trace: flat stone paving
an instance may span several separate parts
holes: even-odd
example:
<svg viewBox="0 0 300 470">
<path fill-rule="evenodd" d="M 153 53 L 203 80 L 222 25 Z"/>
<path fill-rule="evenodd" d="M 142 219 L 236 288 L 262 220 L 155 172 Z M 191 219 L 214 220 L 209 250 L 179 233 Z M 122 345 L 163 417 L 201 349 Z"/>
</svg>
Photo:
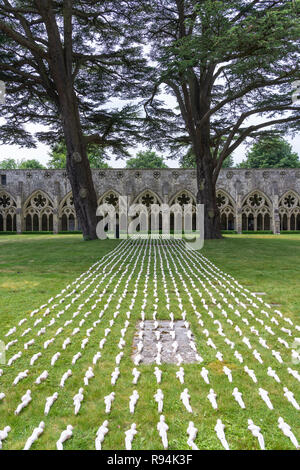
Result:
<svg viewBox="0 0 300 470">
<path fill-rule="evenodd" d="M 176 356 L 180 354 L 183 360 L 183 363 L 193 363 L 197 362 L 196 357 L 196 352 L 190 347 L 190 341 L 194 341 L 194 337 L 192 334 L 190 340 L 187 335 L 188 329 L 187 329 L 183 320 L 174 321 L 173 326 L 173 331 L 175 331 L 175 339 L 173 339 L 170 333 L 171 329 L 171 324 L 170 320 L 157 320 L 158 325 L 156 329 L 154 327 L 154 320 L 144 320 L 144 334 L 143 339 L 140 339 L 138 335 L 140 331 L 140 321 L 138 324 L 133 343 L 133 352 L 132 359 L 133 361 L 138 353 L 138 344 L 141 340 L 143 343 L 143 349 L 140 353 L 142 357 L 141 363 L 146 364 L 151 364 L 156 363 L 156 359 L 158 350 L 156 346 L 158 342 L 156 338 L 155 331 L 160 332 L 160 337 L 159 341 L 162 343 L 161 358 L 161 363 L 177 364 L 178 360 Z M 178 346 L 176 353 L 174 353 L 172 345 L 176 339 Z"/>
</svg>

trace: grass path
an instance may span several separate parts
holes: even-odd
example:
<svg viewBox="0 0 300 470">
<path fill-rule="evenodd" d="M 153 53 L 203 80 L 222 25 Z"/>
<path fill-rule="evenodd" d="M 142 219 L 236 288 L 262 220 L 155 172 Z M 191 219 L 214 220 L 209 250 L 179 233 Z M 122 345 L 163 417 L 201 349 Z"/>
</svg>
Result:
<svg viewBox="0 0 300 470">
<path fill-rule="evenodd" d="M 258 449 L 258 443 L 247 428 L 249 417 L 260 427 L 268 449 L 293 449 L 292 444 L 277 427 L 277 419 L 281 415 L 300 440 L 299 413 L 283 395 L 283 386 L 294 392 L 296 400 L 300 403 L 299 382 L 287 372 L 287 367 L 300 368 L 291 363 L 291 351 L 278 341 L 279 336 L 292 345 L 292 337 L 280 328 L 290 329 L 293 336 L 300 336 L 296 329 L 299 292 L 291 288 L 287 309 L 279 274 L 276 270 L 276 258 L 285 256 L 288 279 L 292 279 L 299 268 L 295 258 L 299 245 L 299 238 L 285 240 L 228 238 L 224 241 L 207 243 L 201 253 L 187 253 L 180 243 L 161 245 L 109 242 L 82 243 L 78 237 L 48 238 L 27 237 L 20 244 L 20 238 L 0 237 L 1 287 L 2 298 L 0 339 L 7 341 L 19 340 L 7 350 L 8 359 L 21 350 L 23 355 L 11 367 L 3 366 L 4 373 L 0 380 L 0 391 L 7 395 L 0 405 L 0 429 L 9 424 L 12 430 L 4 444 L 3 449 L 23 449 L 26 440 L 42 419 L 46 424 L 45 432 L 35 444 L 33 449 L 54 449 L 56 440 L 69 423 L 74 426 L 74 437 L 64 445 L 66 449 L 93 449 L 97 430 L 107 417 L 109 421 L 109 431 L 103 445 L 103 449 L 124 449 L 124 431 L 136 421 L 138 433 L 133 442 L 133 449 L 163 449 L 156 427 L 159 417 L 153 395 L 159 387 L 164 393 L 164 414 L 169 427 L 169 449 L 188 449 L 186 430 L 191 418 L 198 429 L 196 443 L 200 449 L 222 449 L 213 427 L 219 417 L 225 425 L 225 433 L 231 449 Z M 155 365 L 138 365 L 141 375 L 137 385 L 132 385 L 132 342 L 144 310 L 146 319 L 152 319 L 156 310 L 158 319 L 168 319 L 171 311 L 178 320 L 184 312 L 196 339 L 197 348 L 204 361 L 200 364 L 184 364 L 185 382 L 182 386 L 176 377 L 177 365 L 162 365 L 162 383 L 158 385 L 153 373 Z M 82 407 L 78 416 L 74 416 L 73 397 L 83 385 L 83 377 L 98 350 L 102 356 L 94 368 L 95 377 L 85 389 Z M 262 300 L 268 304 L 275 291 L 280 307 L 263 305 L 229 277 L 219 272 L 212 260 L 255 292 L 268 291 Z M 26 389 L 31 389 L 33 401 L 18 417 L 13 413 Z M 57 390 L 60 395 L 47 417 L 43 415 L 45 399 Z M 121 351 L 125 352 L 119 365 L 120 375 L 115 386 L 111 385 L 110 376 L 116 366 L 115 358 Z M 179 397 L 184 388 L 189 390 L 193 415 L 188 414 Z M 103 398 L 114 390 L 116 395 L 110 416 L 106 416 Z M 259 386 L 268 391 L 275 410 L 269 410 L 258 394 Z M 243 395 L 247 409 L 242 410 L 231 395 L 235 385 Z M 129 398 L 135 388 L 140 395 L 133 417 L 129 412 Z M 213 409 L 207 397 L 210 387 L 217 393 L 218 410 Z M 29 368 L 30 374 L 14 388 L 12 383 L 17 374 Z M 62 390 L 59 386 L 60 378 L 71 367 L 73 374 Z M 50 376 L 42 385 L 35 385 L 34 380 L 46 369 Z M 281 380 L 280 384 L 266 374 L 268 365 L 275 369 Z M 28 318 L 10 337 L 4 338 L 8 330 L 24 318 Z M 258 380 L 257 384 L 244 372 L 245 365 L 254 370 Z M 211 384 L 206 384 L 200 374 L 202 367 L 208 368 Z M 232 370 L 233 380 L 231 385 L 223 371 L 224 364 Z M 284 361 L 281 365 L 271 354 L 272 348 L 280 353 Z M 30 358 L 41 350 L 42 355 L 33 366 L 29 366 Z M 259 263 L 266 266 L 266 279 L 254 267 Z M 49 361 L 58 350 L 62 355 L 52 368 Z M 126 346 L 121 350 L 118 346 L 123 327 Z M 207 338 L 203 330 L 207 331 L 217 350 L 206 345 Z M 276 308 L 291 319 L 292 325 L 275 313 Z M 259 363 L 253 355 L 254 348 L 261 354 L 263 364 Z M 72 366 L 72 359 L 80 350 L 82 357 Z M 36 342 L 25 351 L 24 344 L 33 338 Z M 47 304 L 30 318 L 29 313 L 43 304 Z M 264 337 L 270 349 L 266 349 L 258 340 Z M 223 352 L 224 362 L 216 358 L 216 351 Z M 243 356 L 243 364 L 235 357 L 235 350 Z M 63 350 L 62 346 L 67 337 L 72 343 Z M 79 276 L 94 263 L 98 263 L 84 276 Z M 241 340 L 249 337 L 252 350 Z M 44 349 L 44 342 L 53 338 L 54 342 Z M 273 271 L 273 292 L 268 274 Z M 103 349 L 99 349 L 99 342 L 106 337 Z M 58 297 L 56 295 L 69 284 L 69 288 Z M 248 255 L 257 246 L 256 257 Z M 90 340 L 82 350 L 83 338 Z M 232 350 L 225 338 L 235 343 Z M 274 335 L 265 330 L 265 326 L 271 327 Z M 75 327 L 81 330 L 72 337 Z M 224 336 L 218 333 L 220 323 Z M 258 275 L 264 282 L 255 282 Z M 37 336 L 44 326 L 45 333 Z M 265 264 L 269 255 L 270 265 Z M 241 337 L 235 327 L 242 331 Z M 234 313 L 237 308 L 241 316 Z M 48 304 L 49 297 L 55 298 Z"/>
</svg>

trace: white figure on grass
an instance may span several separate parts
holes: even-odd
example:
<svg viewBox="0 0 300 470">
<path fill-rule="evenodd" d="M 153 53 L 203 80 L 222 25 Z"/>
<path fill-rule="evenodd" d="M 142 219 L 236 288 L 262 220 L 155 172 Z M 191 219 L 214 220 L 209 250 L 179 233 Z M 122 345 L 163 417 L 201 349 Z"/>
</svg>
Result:
<svg viewBox="0 0 300 470">
<path fill-rule="evenodd" d="M 3 430 L 0 430 L 0 451 L 2 448 L 2 443 L 6 438 L 7 440 L 8 435 L 11 430 L 11 427 L 10 426 L 6 426 Z"/>
<path fill-rule="evenodd" d="M 63 443 L 68 440 L 73 436 L 73 427 L 72 425 L 68 425 L 66 430 L 65 430 L 62 432 L 60 437 L 56 444 L 57 451 L 58 450 L 63 450 Z"/>
<path fill-rule="evenodd" d="M 190 400 L 190 396 L 186 387 L 182 393 L 181 392 L 180 398 L 183 403 L 183 404 L 189 413 L 191 413 L 193 412 L 189 401 Z"/>
<path fill-rule="evenodd" d="M 111 410 L 112 402 L 113 402 L 115 398 L 115 394 L 113 391 L 112 393 L 104 397 L 104 402 L 106 407 L 105 410 L 106 413 L 109 414 Z"/>
<path fill-rule="evenodd" d="M 102 444 L 104 440 L 105 436 L 108 432 L 109 431 L 108 426 L 108 422 L 106 419 L 100 427 L 99 427 L 95 441 L 95 449 L 98 450 L 102 450 Z"/>
<path fill-rule="evenodd" d="M 288 437 L 296 448 L 299 449 L 299 444 L 295 436 L 291 430 L 291 427 L 286 423 L 285 422 L 282 417 L 279 417 L 278 420 L 278 426 L 285 436 Z"/>
<path fill-rule="evenodd" d="M 161 389 L 157 389 L 157 391 L 155 395 L 154 393 L 154 398 L 155 400 L 158 404 L 158 412 L 161 413 L 162 413 L 163 409 L 163 403 L 164 395 Z"/>
<path fill-rule="evenodd" d="M 242 409 L 245 409 L 245 404 L 242 398 L 242 393 L 240 392 L 239 391 L 237 387 L 235 387 L 232 394 Z"/>
<path fill-rule="evenodd" d="M 138 393 L 135 389 L 130 397 L 129 404 L 129 409 L 131 414 L 133 414 L 134 413 L 136 404 L 139 398 L 139 394 Z"/>
<path fill-rule="evenodd" d="M 227 442 L 226 437 L 224 432 L 225 426 L 219 418 L 215 427 L 216 428 L 214 428 L 218 438 L 223 446 L 226 450 L 230 450 Z"/>
<path fill-rule="evenodd" d="M 258 439 L 259 445 L 261 449 L 261 450 L 265 450 L 264 438 L 260 431 L 261 428 L 255 425 L 251 419 L 248 419 L 248 429 L 251 431 L 252 435 Z"/>
<path fill-rule="evenodd" d="M 84 398 L 83 391 L 84 393 L 84 389 L 82 388 L 80 388 L 77 394 L 73 397 L 74 409 L 74 414 L 76 415 L 78 414 L 81 407 L 81 404 Z"/>
<path fill-rule="evenodd" d="M 217 395 L 212 388 L 211 388 L 208 395 L 207 396 L 207 397 L 212 405 L 213 408 L 216 409 L 218 408 L 216 400 Z"/>
<path fill-rule="evenodd" d="M 126 450 L 131 450 L 132 448 L 132 443 L 135 435 L 137 434 L 136 425 L 134 422 L 131 426 L 131 428 L 125 432 L 125 446 Z"/>
<path fill-rule="evenodd" d="M 161 414 L 159 423 L 157 425 L 157 429 L 162 440 L 163 446 L 165 450 L 168 449 L 168 443 L 167 432 L 169 428 L 169 427 L 165 422 L 165 418 L 163 414 L 162 416 Z"/>
<path fill-rule="evenodd" d="M 32 434 L 28 439 L 25 445 L 23 450 L 29 450 L 35 441 L 43 434 L 45 428 L 45 424 L 42 420 L 37 428 L 35 428 Z"/>
<path fill-rule="evenodd" d="M 58 398 L 58 394 L 56 391 L 53 395 L 47 398 L 46 399 L 46 403 L 45 407 L 44 414 L 47 415 L 49 414 L 50 410 L 54 403 L 57 399 Z"/>
<path fill-rule="evenodd" d="M 194 441 L 197 435 L 198 431 L 199 430 L 195 427 L 193 422 L 191 420 L 187 429 L 188 439 L 187 443 L 192 449 L 193 450 L 199 450 L 197 446 Z"/>
</svg>

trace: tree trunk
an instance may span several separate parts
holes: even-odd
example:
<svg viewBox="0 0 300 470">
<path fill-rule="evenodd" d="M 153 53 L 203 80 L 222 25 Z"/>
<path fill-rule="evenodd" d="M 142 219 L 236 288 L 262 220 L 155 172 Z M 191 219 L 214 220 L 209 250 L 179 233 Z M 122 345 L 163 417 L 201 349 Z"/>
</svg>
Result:
<svg viewBox="0 0 300 470">
<path fill-rule="evenodd" d="M 218 207 L 216 201 L 216 186 L 214 176 L 214 171 L 213 162 L 210 151 L 209 145 L 204 145 L 203 142 L 193 151 L 195 151 L 197 167 L 197 204 L 204 204 L 204 239 L 218 239 L 222 238 L 220 222 L 220 216 Z"/>
<path fill-rule="evenodd" d="M 61 111 L 66 145 L 67 149 L 67 172 L 72 189 L 75 210 L 85 240 L 92 240 L 97 238 L 96 231 L 97 220 L 96 216 L 97 204 L 97 199 L 88 158 L 87 153 L 86 146 L 82 132 L 76 101 L 76 97 L 71 90 L 72 99 L 62 107 Z"/>
</svg>

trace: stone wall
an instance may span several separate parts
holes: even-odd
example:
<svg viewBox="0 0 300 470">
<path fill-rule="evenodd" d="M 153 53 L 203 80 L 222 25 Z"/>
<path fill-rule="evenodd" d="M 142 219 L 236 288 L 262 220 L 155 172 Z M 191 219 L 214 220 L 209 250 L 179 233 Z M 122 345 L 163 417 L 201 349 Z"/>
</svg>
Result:
<svg viewBox="0 0 300 470">
<path fill-rule="evenodd" d="M 237 169 L 222 169 L 217 184 L 217 198 L 223 229 L 235 229 L 240 233 L 244 230 L 271 230 L 275 233 L 285 230 L 300 230 L 300 169 L 259 169 L 255 170 Z M 11 231 L 50 230 L 56 232 L 64 230 L 78 230 L 78 226 L 73 204 L 70 184 L 64 170 L 0 170 L 0 231 Z M 99 202 L 114 202 L 119 194 L 128 196 L 129 202 L 166 203 L 170 204 L 177 202 L 181 204 L 189 202 L 195 203 L 196 189 L 196 172 L 191 169 L 174 169 L 142 170 L 108 169 L 106 170 L 93 170 L 93 178 Z"/>
</svg>

